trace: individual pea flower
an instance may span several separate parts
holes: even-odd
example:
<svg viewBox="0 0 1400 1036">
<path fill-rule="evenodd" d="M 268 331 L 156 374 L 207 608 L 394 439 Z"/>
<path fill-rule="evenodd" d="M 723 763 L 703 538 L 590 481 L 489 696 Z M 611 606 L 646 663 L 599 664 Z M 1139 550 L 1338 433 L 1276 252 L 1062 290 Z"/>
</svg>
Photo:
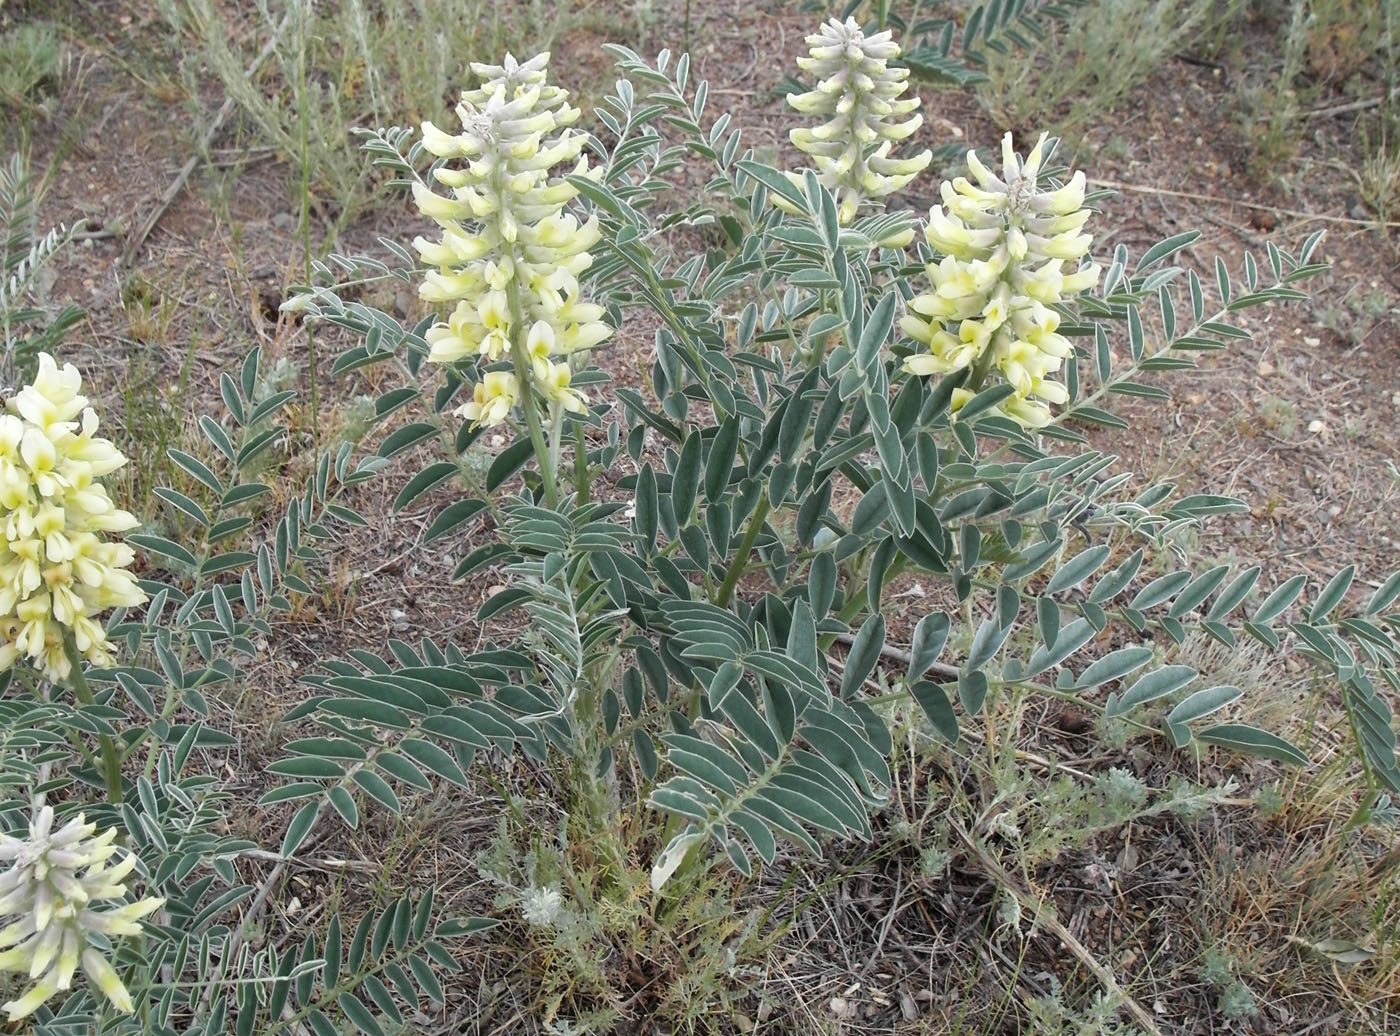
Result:
<svg viewBox="0 0 1400 1036">
<path fill-rule="evenodd" d="M 420 182 L 413 194 L 420 210 L 443 228 L 440 241 L 414 240 L 422 261 L 437 268 L 426 273 L 419 295 L 430 303 L 453 303 L 450 315 L 427 331 L 431 361 L 448 363 L 473 358 L 491 364 L 508 356 L 516 367 L 512 382 L 488 374 L 478 382 L 475 400 L 463 408 L 479 424 L 499 424 L 525 388 L 570 411 L 582 411 L 582 396 L 568 388 L 569 370 L 561 375 L 556 360 L 598 346 L 612 334 L 601 306 L 584 300 L 578 278 L 593 264 L 589 250 L 601 237 L 596 216 L 583 223 L 562 208 L 577 195 L 576 188 L 550 170 L 569 162 L 575 175 L 589 173 L 583 150 L 586 136 L 568 128 L 580 117 L 566 90 L 547 83 L 548 53 L 520 63 L 508 55 L 501 65 L 472 64 L 481 86 L 464 92 L 457 111 L 463 130 L 454 135 L 425 122 L 422 145 L 443 161 L 434 168 L 433 178 L 452 193 L 446 197 Z"/>
<path fill-rule="evenodd" d="M 125 543 L 103 540 L 103 533 L 121 533 L 139 524 L 131 514 L 116 507 L 99 479 L 127 463 L 110 441 L 97 435 L 98 418 L 81 391 L 81 377 L 71 363 L 60 368 L 51 355 L 41 352 L 35 381 L 8 400 L 9 414 L 0 415 L 0 669 L 7 669 L 26 658 L 54 682 L 68 678 L 72 663 L 65 648 L 65 631 L 71 634 L 79 656 L 102 668 L 113 662 L 104 628 L 96 617 L 107 608 L 136 606 L 147 599 L 128 570 L 135 552 Z"/>
<path fill-rule="evenodd" d="M 810 54 L 798 60 L 798 66 L 819 80 L 813 90 L 787 96 L 788 104 L 797 111 L 828 120 L 817 126 L 791 130 L 792 144 L 813 158 L 820 183 L 836 194 L 839 224 L 850 224 L 863 202 L 878 202 L 901 189 L 928 166 L 933 156 L 928 149 L 906 158 L 891 157 L 892 148 L 915 133 L 922 123 L 917 96 L 903 98 L 909 70 L 889 67 L 888 62 L 901 52 L 888 31 L 866 36 L 855 19 L 832 19 L 806 39 Z M 787 177 L 800 187 L 801 176 L 790 172 Z M 782 207 L 790 210 L 788 203 L 776 201 Z"/>
<path fill-rule="evenodd" d="M 53 808 L 43 805 L 31 819 L 27 839 L 0 835 L 0 864 L 10 865 L 0 876 L 0 917 L 14 918 L 0 933 L 0 971 L 22 972 L 35 984 L 23 995 L 0 1006 L 13 1023 L 28 1016 L 55 994 L 69 989 L 79 964 L 92 984 L 118 1010 L 130 1014 L 134 1007 L 130 993 L 102 952 L 91 941 L 90 936 L 116 937 L 141 934 L 140 920 L 164 904 L 162 897 L 126 902 L 126 880 L 138 861 L 130 853 L 112 867 L 108 863 L 117 852 L 115 827 L 96 835 L 96 824 L 86 823 L 82 814 L 55 831 Z"/>
<path fill-rule="evenodd" d="M 474 386 L 474 399 L 457 409 L 458 415 L 472 422 L 474 427 L 479 426 L 489 427 L 501 424 L 505 420 L 520 395 L 520 385 L 516 375 L 506 371 L 490 371 Z"/>
<path fill-rule="evenodd" d="M 1095 285 L 1101 269 L 1095 264 L 1077 265 L 1088 253 L 1093 238 L 1082 230 L 1091 213 L 1084 206 L 1085 176 L 1077 171 L 1063 187 L 1041 191 L 1038 181 L 1047 137 L 1043 133 L 1024 162 L 1016 157 L 1009 132 L 1003 139 L 1003 176 L 992 173 L 969 151 L 967 162 L 976 184 L 963 177 L 941 184 L 942 205 L 932 207 L 924 234 L 929 246 L 942 256 L 925 267 L 934 290 L 912 298 L 900 328 L 929 350 L 908 357 L 903 368 L 918 377 L 971 369 L 971 382 L 953 393 L 950 405 L 955 412 L 980 388 L 985 377 L 994 370 L 1016 390 L 998 409 L 1023 427 L 1044 427 L 1052 418 L 1050 406 L 1068 401 L 1066 387 L 1052 379 L 1074 348 L 1058 331 L 1061 315 L 1052 307 Z M 1077 264 L 1068 273 L 1065 263 Z"/>
</svg>

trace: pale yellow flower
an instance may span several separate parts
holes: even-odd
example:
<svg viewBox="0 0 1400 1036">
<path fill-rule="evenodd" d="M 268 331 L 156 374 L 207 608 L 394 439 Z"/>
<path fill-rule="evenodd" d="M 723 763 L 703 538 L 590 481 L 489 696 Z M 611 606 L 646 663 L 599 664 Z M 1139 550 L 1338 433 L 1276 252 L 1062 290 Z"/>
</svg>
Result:
<svg viewBox="0 0 1400 1036">
<path fill-rule="evenodd" d="M 451 193 L 446 197 L 420 184 L 413 195 L 421 211 L 442 226 L 441 241 L 414 240 L 422 261 L 437 268 L 427 272 L 419 295 L 428 302 L 455 304 L 447 319 L 426 332 L 433 362 L 456 362 L 476 356 L 490 364 L 508 356 L 518 361 L 511 345 L 524 346 L 526 361 L 508 384 L 498 372 L 487 373 L 476 386 L 474 400 L 460 410 L 478 425 L 502 422 L 518 399 L 523 377 L 549 402 L 578 412 L 582 398 L 560 379 L 554 358 L 594 348 L 611 336 L 602 307 L 583 299 L 579 279 L 593 263 L 589 250 L 601 237 L 596 216 L 583 223 L 562 209 L 578 193 L 562 176 L 550 174 L 560 164 L 576 176 L 589 173 L 583 150 L 586 136 L 569 128 L 580 116 L 565 90 L 547 83 L 547 53 L 521 63 L 508 55 L 501 65 L 472 64 L 481 86 L 464 92 L 457 113 L 463 129 L 456 135 L 424 123 L 424 148 L 445 160 L 466 159 L 465 165 L 439 165 L 436 180 Z M 3 488 L 3 446 L 0 442 L 0 492 Z"/>
<path fill-rule="evenodd" d="M 887 30 L 867 37 L 852 17 L 843 22 L 833 18 L 806 39 L 810 54 L 797 60 L 799 67 L 819 80 L 813 90 L 786 97 L 794 110 L 828 120 L 814 127 L 793 129 L 789 136 L 795 146 L 813 158 L 820 183 L 836 195 L 839 223 L 850 224 L 863 203 L 878 202 L 901 189 L 928 166 L 932 156 L 928 149 L 905 158 L 891 157 L 892 146 L 914 134 L 922 123 L 919 97 L 901 97 L 907 87 L 908 69 L 888 67 L 887 62 L 901 53 Z M 775 197 L 775 204 L 790 211 L 791 205 Z M 801 175 L 788 173 L 789 178 L 801 186 Z"/>
<path fill-rule="evenodd" d="M 1015 155 L 1008 132 L 1003 141 L 1003 171 L 1001 177 L 986 168 L 972 151 L 966 158 L 975 183 L 963 177 L 941 184 L 942 205 L 934 205 L 924 232 L 927 243 L 942 257 L 925 267 L 934 290 L 915 296 L 900 324 L 903 331 L 928 349 L 905 360 L 905 370 L 919 377 L 982 365 L 1013 385 L 1016 394 L 1001 405 L 1000 411 L 1025 427 L 1041 427 L 1051 420 L 1049 405 L 1066 403 L 1069 394 L 1054 378 L 1073 347 L 1057 330 L 1061 319 L 1052 307 L 1095 285 L 1099 274 L 1098 265 L 1077 266 L 1091 246 L 1091 236 L 1082 231 L 1090 213 L 1083 207 L 1085 178 L 1079 171 L 1061 188 L 1042 192 L 1038 183 L 1046 138 L 1043 134 L 1024 162 Z M 967 390 L 958 390 L 951 403 L 956 413 Z"/>
<path fill-rule="evenodd" d="M 35 983 L 25 994 L 0 1006 L 13 1023 L 27 1017 L 56 993 L 68 990 L 79 965 L 100 993 L 121 1012 L 131 1013 L 134 1008 L 131 996 L 108 961 L 89 940 L 90 934 L 111 938 L 141 934 L 140 919 L 162 906 L 164 899 L 154 897 L 126 904 L 126 879 L 136 865 L 136 858 L 129 854 L 112 867 L 107 862 L 120 851 L 114 844 L 116 829 L 109 829 L 96 836 L 96 825 L 85 823 L 82 814 L 55 832 L 53 807 L 42 806 L 31 820 L 27 839 L 0 835 L 0 864 L 10 864 L 0 876 L 0 916 L 10 922 L 0 932 L 0 971 L 20 972 Z"/>
<path fill-rule="evenodd" d="M 518 399 L 520 390 L 519 382 L 514 374 L 502 371 L 486 372 L 484 378 L 474 386 L 474 399 L 456 410 L 458 415 L 472 422 L 474 426 L 494 426 L 503 422 Z"/>
<path fill-rule="evenodd" d="M 99 479 L 127 463 L 110 441 L 97 435 L 98 418 L 82 394 L 79 371 L 69 363 L 60 368 L 51 356 L 41 353 L 35 381 L 7 402 L 11 413 L 0 417 L 0 668 L 7 668 L 26 658 L 54 682 L 66 678 L 72 666 L 63 649 L 64 628 L 71 630 L 80 654 L 96 667 L 113 662 L 105 633 L 96 616 L 109 608 L 137 606 L 147 598 L 127 570 L 135 555 L 124 543 L 103 541 L 101 534 L 125 532 L 139 524 L 131 514 L 115 507 Z"/>
</svg>

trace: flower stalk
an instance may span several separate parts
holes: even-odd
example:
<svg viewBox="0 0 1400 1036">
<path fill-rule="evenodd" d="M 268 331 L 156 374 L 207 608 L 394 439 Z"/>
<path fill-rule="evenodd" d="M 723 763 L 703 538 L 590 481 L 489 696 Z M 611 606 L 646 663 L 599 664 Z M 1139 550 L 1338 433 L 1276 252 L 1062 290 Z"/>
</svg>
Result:
<svg viewBox="0 0 1400 1036">
<path fill-rule="evenodd" d="M 414 186 L 415 202 L 442 230 L 440 241 L 414 240 L 414 246 L 429 266 L 419 296 L 431 303 L 454 303 L 448 318 L 427 330 L 431 362 L 460 364 L 473 359 L 477 365 L 473 398 L 456 412 L 476 425 L 498 426 L 518 407 L 539 463 L 546 503 L 555 507 L 558 497 L 558 434 L 567 413 L 587 414 L 586 398 L 572 386 L 570 356 L 594 348 L 611 335 L 600 306 L 583 299 L 578 277 L 593 263 L 588 250 L 600 238 L 596 216 L 583 224 L 562 210 L 577 192 L 562 176 L 551 176 L 551 168 L 570 161 L 574 175 L 589 173 L 583 147 L 586 136 L 568 128 L 580 115 L 564 90 L 547 82 L 547 53 L 521 63 L 508 55 L 502 65 L 472 64 L 482 86 L 464 93 L 457 109 L 463 131 L 452 135 L 424 122 L 423 147 L 440 159 L 431 176 L 452 193 L 447 198 L 420 182 Z"/>
</svg>

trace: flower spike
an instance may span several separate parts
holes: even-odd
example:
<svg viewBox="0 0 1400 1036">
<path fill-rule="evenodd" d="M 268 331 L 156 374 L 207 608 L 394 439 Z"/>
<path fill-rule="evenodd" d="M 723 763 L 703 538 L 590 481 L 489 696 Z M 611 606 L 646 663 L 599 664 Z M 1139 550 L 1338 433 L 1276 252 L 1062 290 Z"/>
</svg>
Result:
<svg viewBox="0 0 1400 1036">
<path fill-rule="evenodd" d="M 127 569 L 135 555 L 127 544 L 103 540 L 102 533 L 121 533 L 139 524 L 130 513 L 116 508 L 99 479 L 121 468 L 127 461 L 108 439 L 97 436 L 98 418 L 81 392 L 81 376 L 72 364 L 58 365 L 51 355 L 41 352 L 35 380 L 7 402 L 8 413 L 0 417 L 0 669 L 7 669 L 26 658 L 55 683 L 67 678 L 72 666 L 64 648 L 65 629 L 71 631 L 80 654 L 96 667 L 113 663 L 105 631 L 96 618 L 105 609 L 138 605 L 147 599 Z"/>
<path fill-rule="evenodd" d="M 890 157 L 892 147 L 914 134 L 922 123 L 917 96 L 902 98 L 909 74 L 908 69 L 888 67 L 887 62 L 901 53 L 888 30 L 867 37 L 854 19 L 832 19 L 806 39 L 810 55 L 797 60 L 800 68 L 819 79 L 814 90 L 786 97 L 789 105 L 797 111 L 827 119 L 817 127 L 793 129 L 789 135 L 794 145 L 814 159 L 821 184 L 836 194 L 840 224 L 850 224 L 862 203 L 880 201 L 901 189 L 929 165 L 932 155 L 928 149 L 906 158 Z M 787 174 L 800 186 L 801 178 L 796 174 Z"/>
<path fill-rule="evenodd" d="M 136 858 L 128 854 L 113 866 L 108 863 L 118 852 L 115 828 L 96 834 L 96 824 L 86 823 L 81 814 L 55 832 L 53 807 L 43 806 L 31 819 L 27 839 L 0 835 L 0 865 L 10 864 L 0 875 L 0 916 L 10 922 L 0 930 L 0 971 L 20 972 L 35 983 L 27 992 L 1 1005 L 11 1023 L 27 1017 L 56 993 L 68 990 L 80 964 L 92 985 L 118 1010 L 129 1014 L 135 1008 L 130 994 L 108 961 L 88 937 L 111 938 L 141 934 L 140 920 L 165 903 L 160 897 L 126 903 L 126 879 L 136 865 Z"/>
<path fill-rule="evenodd" d="M 1066 387 L 1052 379 L 1074 347 L 1057 331 L 1061 315 L 1052 307 L 1095 285 L 1101 269 L 1095 264 L 1076 265 L 1087 255 L 1093 238 L 1082 230 L 1091 213 L 1084 206 L 1085 176 L 1077 171 L 1065 186 L 1045 192 L 1037 185 L 1047 136 L 1043 134 L 1024 162 L 1014 154 L 1010 133 L 1003 138 L 1003 175 L 995 175 L 970 151 L 966 161 L 976 184 L 963 177 L 941 184 L 942 205 L 932 207 L 924 234 L 929 245 L 943 257 L 925 267 L 935 290 L 914 297 L 900 327 L 929 350 L 907 358 L 904 370 L 922 376 L 968 369 L 997 370 L 1016 392 L 999 407 L 1005 415 L 1026 427 L 1042 427 L 1051 420 L 1049 405 L 1068 401 Z M 956 390 L 951 404 L 956 410 L 981 386 L 975 385 Z M 1063 265 L 1071 261 L 1077 268 L 1067 274 Z"/>
<path fill-rule="evenodd" d="M 568 388 L 569 366 L 552 362 L 599 345 L 611 335 L 602 307 L 583 298 L 578 279 L 593 262 L 588 250 L 600 239 L 597 217 L 582 223 L 562 209 L 577 193 L 567 181 L 549 171 L 567 163 L 573 173 L 586 173 L 585 136 L 568 128 L 580 117 L 566 90 L 547 82 L 548 53 L 520 62 L 508 54 L 501 65 L 472 64 L 482 84 L 463 93 L 457 112 L 463 130 L 454 135 L 425 122 L 423 147 L 445 161 L 435 169 L 434 178 L 450 193 L 443 195 L 420 183 L 413 187 L 419 210 L 439 224 L 442 234 L 438 241 L 414 240 L 421 259 L 431 267 L 419 292 L 425 302 L 454 304 L 449 316 L 426 331 L 432 362 L 448 363 L 473 358 L 490 364 L 513 356 L 513 347 L 528 342 L 529 363 L 512 373 L 487 372 L 459 414 L 478 424 L 495 425 L 505 420 L 525 389 L 572 410 L 582 410 L 582 396 Z"/>
</svg>

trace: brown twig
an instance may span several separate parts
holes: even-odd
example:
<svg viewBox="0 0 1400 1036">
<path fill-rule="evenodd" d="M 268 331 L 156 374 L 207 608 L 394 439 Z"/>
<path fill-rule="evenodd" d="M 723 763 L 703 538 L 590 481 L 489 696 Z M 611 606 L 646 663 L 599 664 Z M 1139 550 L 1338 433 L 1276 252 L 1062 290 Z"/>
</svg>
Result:
<svg viewBox="0 0 1400 1036">
<path fill-rule="evenodd" d="M 1013 896 L 1022 907 L 1032 912 L 1036 923 L 1051 932 L 1095 977 L 1108 993 L 1119 1001 L 1150 1036 L 1163 1036 L 1152 1015 L 1125 990 L 1120 986 L 1112 971 L 1098 961 L 1064 924 L 1043 909 L 1044 903 L 1022 889 L 985 847 L 980 844 L 955 820 L 949 818 L 949 827 L 970 851 L 987 875 L 1008 893 Z"/>
<path fill-rule="evenodd" d="M 188 159 L 174 180 L 162 195 L 155 209 L 131 239 L 122 257 L 122 266 L 129 266 L 163 216 L 183 189 L 204 155 L 208 153 L 214 138 L 234 109 L 235 99 L 231 96 L 227 96 L 201 139 L 199 148 Z M 265 60 L 270 56 L 292 16 L 290 9 L 267 40 L 262 49 L 245 70 L 245 77 L 251 79 Z"/>
<path fill-rule="evenodd" d="M 1378 220 L 1367 220 L 1309 212 L 1186 191 L 1098 179 L 1093 179 L 1088 182 L 1098 187 L 1144 194 L 1175 197 L 1225 206 L 1232 206 L 1268 212 L 1305 221 L 1316 221 L 1353 226 L 1395 228 L 1400 226 L 1400 222 L 1392 221 L 1383 223 Z"/>
</svg>

